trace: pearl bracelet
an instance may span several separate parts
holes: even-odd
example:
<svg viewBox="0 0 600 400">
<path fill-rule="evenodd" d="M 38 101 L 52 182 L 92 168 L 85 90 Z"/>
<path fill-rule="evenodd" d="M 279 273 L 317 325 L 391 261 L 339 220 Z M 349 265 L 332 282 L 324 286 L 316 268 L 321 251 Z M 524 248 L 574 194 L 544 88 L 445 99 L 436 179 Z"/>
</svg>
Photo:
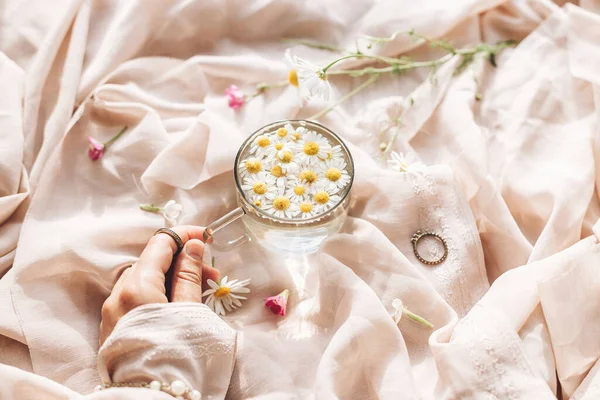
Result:
<svg viewBox="0 0 600 400">
<path fill-rule="evenodd" d="M 202 397 L 200 392 L 187 387 L 183 381 L 177 380 L 173 381 L 170 385 L 155 380 L 148 383 L 118 383 L 104 384 L 96 386 L 94 390 L 97 391 L 114 387 L 130 387 L 147 388 L 152 390 L 161 391 L 174 396 L 178 400 L 201 400 Z"/>
</svg>

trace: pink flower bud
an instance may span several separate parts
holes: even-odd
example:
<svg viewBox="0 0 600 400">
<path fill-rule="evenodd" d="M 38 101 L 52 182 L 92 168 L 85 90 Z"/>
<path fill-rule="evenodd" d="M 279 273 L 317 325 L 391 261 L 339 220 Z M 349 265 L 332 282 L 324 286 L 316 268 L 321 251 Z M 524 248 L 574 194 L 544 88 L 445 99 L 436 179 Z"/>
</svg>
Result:
<svg viewBox="0 0 600 400">
<path fill-rule="evenodd" d="M 94 161 L 97 160 L 102 157 L 103 153 L 104 153 L 105 145 L 99 142 L 95 139 L 89 135 L 88 139 L 90 143 L 89 149 L 88 152 L 89 157 Z"/>
<path fill-rule="evenodd" d="M 226 96 L 227 96 L 228 100 L 229 107 L 233 109 L 239 109 L 244 105 L 245 101 L 245 96 L 241 89 L 239 89 L 236 85 L 232 85 L 224 91 Z"/>
<path fill-rule="evenodd" d="M 269 297 L 265 299 L 265 306 L 269 308 L 274 314 L 282 316 L 286 316 L 286 310 L 287 302 L 289 295 L 289 291 L 290 290 L 286 289 L 277 295 Z"/>
</svg>

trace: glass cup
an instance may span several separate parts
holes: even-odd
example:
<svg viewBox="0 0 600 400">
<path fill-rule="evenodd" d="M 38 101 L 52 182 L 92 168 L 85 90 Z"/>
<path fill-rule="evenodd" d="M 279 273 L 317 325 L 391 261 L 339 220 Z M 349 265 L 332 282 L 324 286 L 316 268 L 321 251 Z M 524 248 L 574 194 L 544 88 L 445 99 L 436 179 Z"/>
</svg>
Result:
<svg viewBox="0 0 600 400">
<path fill-rule="evenodd" d="M 264 249 L 289 253 L 311 253 L 317 250 L 326 238 L 340 229 L 347 215 L 350 199 L 350 191 L 354 176 L 354 165 L 352 157 L 347 147 L 337 135 L 319 123 L 305 120 L 285 120 L 266 125 L 247 138 L 238 151 L 234 166 L 234 175 L 237 192 L 237 201 L 238 207 L 219 219 L 207 226 L 204 236 L 205 241 L 210 240 L 213 247 L 220 251 L 226 251 L 234 249 L 251 240 L 256 240 Z M 296 217 L 284 218 L 271 215 L 256 205 L 242 188 L 242 178 L 240 174 L 240 163 L 249 157 L 251 147 L 255 141 L 256 137 L 283 128 L 286 124 L 290 124 L 296 129 L 301 127 L 319 134 L 328 140 L 332 147 L 340 145 L 341 151 L 341 157 L 346 163 L 346 167 L 350 180 L 337 194 L 340 198 L 339 202 L 327 210 L 308 219 L 301 219 Z M 242 220 L 245 229 L 242 235 L 232 239 L 228 239 L 213 237 L 216 233 L 238 219 Z"/>
</svg>

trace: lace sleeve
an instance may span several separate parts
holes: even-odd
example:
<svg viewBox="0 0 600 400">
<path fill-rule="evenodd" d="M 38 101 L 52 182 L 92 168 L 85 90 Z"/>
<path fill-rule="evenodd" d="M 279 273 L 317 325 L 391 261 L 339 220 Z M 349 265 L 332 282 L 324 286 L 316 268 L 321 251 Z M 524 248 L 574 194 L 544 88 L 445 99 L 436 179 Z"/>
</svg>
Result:
<svg viewBox="0 0 600 400">
<path fill-rule="evenodd" d="M 154 380 L 164 382 L 182 381 L 192 388 L 199 390 L 204 398 L 221 399 L 225 397 L 234 365 L 236 340 L 236 332 L 232 329 L 205 305 L 196 303 L 169 303 L 165 304 L 151 304 L 136 308 L 122 318 L 99 351 L 98 358 L 98 367 L 103 384 L 149 382 Z"/>
</svg>

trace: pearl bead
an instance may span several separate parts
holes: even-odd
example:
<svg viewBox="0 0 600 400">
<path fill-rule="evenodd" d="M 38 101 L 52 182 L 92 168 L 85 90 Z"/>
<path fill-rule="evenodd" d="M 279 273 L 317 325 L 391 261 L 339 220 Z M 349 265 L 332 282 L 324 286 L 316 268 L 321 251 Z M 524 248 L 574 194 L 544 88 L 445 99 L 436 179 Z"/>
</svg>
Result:
<svg viewBox="0 0 600 400">
<path fill-rule="evenodd" d="M 151 381 L 149 386 L 151 390 L 160 391 L 162 386 L 160 382 L 155 380 L 153 381 Z"/>
<path fill-rule="evenodd" d="M 201 400 L 201 393 L 197 390 L 193 390 L 190 394 L 190 399 L 193 400 Z"/>
<path fill-rule="evenodd" d="M 103 389 L 102 385 L 97 385 L 96 387 L 95 385 L 94 392 L 98 392 L 102 390 Z"/>
<path fill-rule="evenodd" d="M 175 380 L 170 384 L 172 394 L 176 396 L 182 395 L 186 392 L 187 388 L 184 382 L 183 382 L 179 380 Z"/>
</svg>

